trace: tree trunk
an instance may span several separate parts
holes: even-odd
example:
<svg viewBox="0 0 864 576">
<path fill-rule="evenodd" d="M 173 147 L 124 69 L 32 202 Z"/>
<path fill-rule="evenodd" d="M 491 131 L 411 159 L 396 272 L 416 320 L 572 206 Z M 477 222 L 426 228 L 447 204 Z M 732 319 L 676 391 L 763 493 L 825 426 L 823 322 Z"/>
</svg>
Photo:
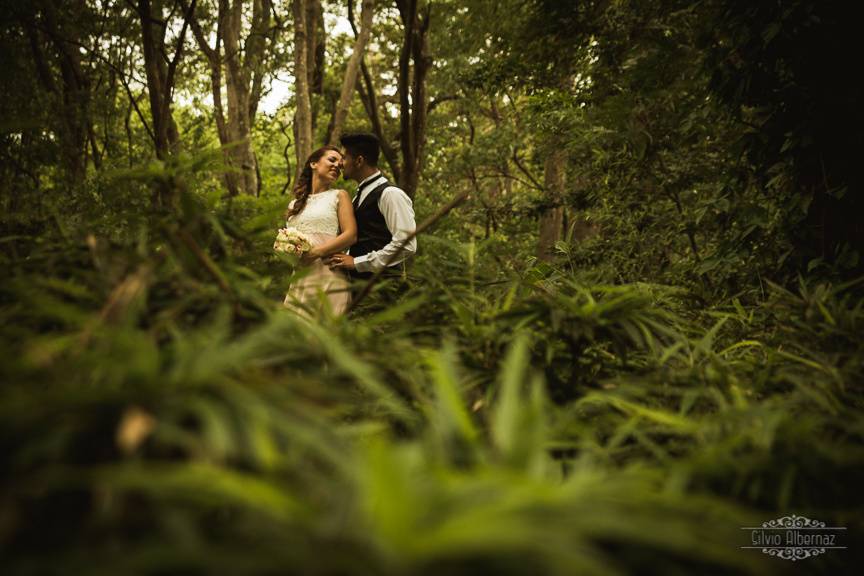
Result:
<svg viewBox="0 0 864 576">
<path fill-rule="evenodd" d="M 224 177 L 227 190 L 230 196 L 239 194 L 258 195 L 261 185 L 256 157 L 251 139 L 253 125 L 262 90 L 264 73 L 264 61 L 269 35 L 272 0 L 252 0 L 251 30 L 244 43 L 241 36 L 244 0 L 219 0 L 215 49 L 209 45 L 207 35 L 197 20 L 193 18 L 192 27 L 197 43 L 207 59 L 210 68 L 211 86 L 217 130 L 226 166 Z M 222 94 L 223 66 L 225 74 L 225 88 L 227 96 L 227 114 L 223 105 Z"/>
<path fill-rule="evenodd" d="M 295 23 L 295 43 L 294 66 L 296 107 L 295 118 L 295 156 L 297 163 L 297 180 L 312 149 L 312 128 L 310 88 L 309 82 L 307 49 L 308 45 L 306 19 L 308 11 L 308 0 L 292 0 L 292 6 Z"/>
<path fill-rule="evenodd" d="M 245 44 L 246 51 L 245 58 L 242 57 L 241 38 L 243 7 L 243 0 L 237 0 L 229 7 L 226 0 L 220 1 L 220 9 L 228 9 L 223 28 L 223 39 L 225 48 L 226 86 L 228 114 L 226 127 L 230 160 L 229 168 L 234 170 L 238 177 L 238 187 L 240 192 L 250 195 L 257 195 L 259 184 L 256 158 L 253 151 L 251 141 L 251 130 L 257 103 L 251 103 L 253 73 L 260 75 L 260 62 L 263 58 L 264 40 L 261 36 L 262 30 L 266 30 L 269 20 L 269 3 L 261 0 L 253 0 L 253 11 L 252 30 Z"/>
<path fill-rule="evenodd" d="M 329 139 L 331 144 L 338 143 L 346 122 L 351 99 L 356 85 L 360 65 L 371 30 L 374 11 L 374 0 L 363 0 L 362 5 L 360 30 L 351 56 L 348 63 L 343 81 L 339 100 L 334 115 L 333 127 Z"/>
<path fill-rule="evenodd" d="M 548 203 L 540 217 L 539 236 L 537 248 L 537 258 L 542 261 L 550 261 L 554 255 L 555 244 L 560 240 L 563 222 L 564 211 L 562 203 L 565 185 L 565 172 L 566 152 L 560 148 L 556 148 L 547 155 L 544 167 L 544 182 L 547 193 Z"/>
<path fill-rule="evenodd" d="M 163 15 L 161 0 L 156 1 L 154 7 L 149 0 L 138 0 L 137 8 L 142 34 L 142 44 L 149 99 L 153 123 L 154 141 L 157 158 L 165 161 L 179 146 L 179 134 L 171 112 L 175 72 L 181 56 L 190 11 L 194 10 L 195 0 L 193 0 L 184 22 L 173 59 L 169 60 L 165 51 L 164 40 L 167 23 Z"/>
<path fill-rule="evenodd" d="M 99 165 L 99 151 L 95 144 L 94 132 L 90 109 L 91 90 L 90 81 L 83 69 L 74 26 L 69 26 L 69 15 L 62 13 L 64 7 L 56 0 L 46 0 L 33 7 L 31 11 L 23 11 L 22 20 L 31 48 L 38 77 L 42 86 L 58 100 L 56 132 L 61 152 L 61 161 L 68 183 L 74 185 L 81 183 L 86 175 L 88 152 L 88 143 L 92 142 L 94 165 Z M 60 73 L 57 80 L 43 49 L 42 34 L 50 41 L 52 59 Z M 79 0 L 71 9 L 77 16 L 86 9 Z M 41 22 L 36 21 L 41 15 Z"/>
<path fill-rule="evenodd" d="M 222 98 L 222 72 L 223 66 L 222 47 L 225 23 L 228 12 L 227 2 L 220 0 L 217 17 L 217 25 L 215 39 L 215 48 L 210 47 L 206 35 L 197 19 L 193 18 L 192 23 L 193 33 L 200 48 L 209 63 L 211 83 L 211 92 L 214 104 L 214 114 L 218 137 L 222 148 L 222 154 L 226 169 L 223 173 L 224 182 L 229 196 L 237 196 L 240 192 L 240 180 L 238 172 L 234 168 L 232 153 L 228 145 L 231 141 L 228 130 Z M 186 6 L 186 0 L 181 0 L 185 10 Z"/>
<path fill-rule="evenodd" d="M 326 31 L 323 10 L 321 0 L 306 0 L 306 43 L 307 75 L 309 87 L 311 116 L 311 130 L 314 137 L 317 132 L 318 119 L 321 105 L 321 98 L 311 98 L 315 94 L 321 96 L 324 92 L 324 73 L 326 50 Z"/>
<path fill-rule="evenodd" d="M 357 84 L 357 90 L 371 123 L 374 134 L 378 137 L 382 152 L 391 170 L 394 180 L 398 182 L 401 180 L 401 170 L 397 153 L 384 132 L 378 112 L 377 96 L 371 74 L 361 54 L 360 65 L 363 81 Z M 353 2 L 348 3 L 348 18 L 356 39 L 360 34 L 354 22 L 353 13 Z"/>
<path fill-rule="evenodd" d="M 148 0 L 138 0 L 137 11 L 142 33 L 142 43 L 149 99 L 153 124 L 153 136 L 156 154 L 160 160 L 167 160 L 179 150 L 179 135 L 171 110 L 176 70 L 181 60 L 186 33 L 197 1 L 193 0 L 184 14 L 184 18 L 173 56 L 169 58 L 164 42 L 168 21 L 164 16 L 162 0 L 156 0 L 155 6 Z M 154 206 L 167 206 L 171 203 L 176 183 L 165 180 L 154 189 L 152 201 Z"/>
<path fill-rule="evenodd" d="M 396 0 L 404 27 L 403 42 L 399 65 L 400 132 L 401 136 L 402 168 L 400 185 L 412 199 L 416 191 L 422 164 L 422 155 L 424 147 L 428 101 L 426 90 L 426 78 L 432 62 L 428 46 L 428 34 L 430 19 L 430 5 L 426 4 L 424 12 L 421 16 L 418 6 L 418 0 Z"/>
<path fill-rule="evenodd" d="M 244 64 L 251 82 L 250 90 L 248 115 L 250 119 L 250 127 L 253 123 L 257 112 L 257 107 L 261 98 L 265 73 L 265 57 L 267 53 L 268 41 L 272 43 L 274 39 L 275 29 L 271 30 L 272 0 L 253 0 L 253 6 L 252 27 L 250 35 L 247 37 L 245 49 L 246 53 Z"/>
</svg>

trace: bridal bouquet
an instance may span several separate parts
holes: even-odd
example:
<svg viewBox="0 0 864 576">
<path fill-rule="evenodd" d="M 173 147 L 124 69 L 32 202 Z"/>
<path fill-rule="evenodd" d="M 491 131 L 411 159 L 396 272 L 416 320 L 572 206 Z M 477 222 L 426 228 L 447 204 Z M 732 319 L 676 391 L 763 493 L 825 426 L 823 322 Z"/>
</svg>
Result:
<svg viewBox="0 0 864 576">
<path fill-rule="evenodd" d="M 311 249 L 311 243 L 308 237 L 294 228 L 287 227 L 279 229 L 277 235 L 273 248 L 275 251 L 298 255 L 301 255 Z"/>
</svg>

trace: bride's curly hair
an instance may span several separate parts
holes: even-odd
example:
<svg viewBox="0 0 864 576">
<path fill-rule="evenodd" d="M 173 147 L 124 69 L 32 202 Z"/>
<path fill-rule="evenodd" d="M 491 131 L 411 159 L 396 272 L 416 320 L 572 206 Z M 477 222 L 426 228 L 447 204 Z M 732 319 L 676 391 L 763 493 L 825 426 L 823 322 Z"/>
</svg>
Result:
<svg viewBox="0 0 864 576">
<path fill-rule="evenodd" d="M 330 145 L 326 145 L 313 151 L 307 159 L 299 177 L 293 188 L 293 192 L 295 199 L 293 206 L 288 208 L 285 213 L 285 219 L 289 218 L 298 214 L 305 208 L 308 198 L 312 190 L 312 169 L 311 164 L 319 161 L 324 154 L 330 151 L 338 152 L 341 157 L 341 150 L 337 147 Z"/>
</svg>

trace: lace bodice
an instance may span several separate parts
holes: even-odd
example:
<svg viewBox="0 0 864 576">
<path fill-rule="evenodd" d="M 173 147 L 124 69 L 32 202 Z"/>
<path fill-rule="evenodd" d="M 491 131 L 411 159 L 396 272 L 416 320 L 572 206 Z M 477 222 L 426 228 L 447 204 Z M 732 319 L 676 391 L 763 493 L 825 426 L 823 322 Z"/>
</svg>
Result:
<svg viewBox="0 0 864 576">
<path fill-rule="evenodd" d="M 300 232 L 317 234 L 322 233 L 334 235 L 339 235 L 339 225 L 337 211 L 339 195 L 339 190 L 329 190 L 324 192 L 309 195 L 306 205 L 301 213 L 290 217 L 287 221 L 287 226 L 295 228 Z M 291 201 L 291 207 L 297 201 Z"/>
</svg>

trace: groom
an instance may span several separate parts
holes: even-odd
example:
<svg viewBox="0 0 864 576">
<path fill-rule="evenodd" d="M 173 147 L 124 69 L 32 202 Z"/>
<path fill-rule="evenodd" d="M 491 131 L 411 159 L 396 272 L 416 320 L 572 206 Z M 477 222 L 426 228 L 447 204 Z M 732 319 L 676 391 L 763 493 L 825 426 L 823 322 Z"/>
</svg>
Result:
<svg viewBox="0 0 864 576">
<path fill-rule="evenodd" d="M 334 254 L 328 261 L 330 268 L 347 270 L 355 278 L 368 279 L 375 273 L 387 267 L 387 271 L 398 273 L 401 263 L 415 253 L 417 244 L 415 238 L 405 241 L 415 230 L 416 226 L 412 201 L 404 191 L 387 181 L 377 167 L 380 149 L 377 137 L 371 134 L 358 133 L 341 136 L 340 141 L 344 149 L 343 160 L 343 177 L 359 182 L 353 203 L 357 224 L 357 241 L 349 250 L 350 254 Z"/>
</svg>

